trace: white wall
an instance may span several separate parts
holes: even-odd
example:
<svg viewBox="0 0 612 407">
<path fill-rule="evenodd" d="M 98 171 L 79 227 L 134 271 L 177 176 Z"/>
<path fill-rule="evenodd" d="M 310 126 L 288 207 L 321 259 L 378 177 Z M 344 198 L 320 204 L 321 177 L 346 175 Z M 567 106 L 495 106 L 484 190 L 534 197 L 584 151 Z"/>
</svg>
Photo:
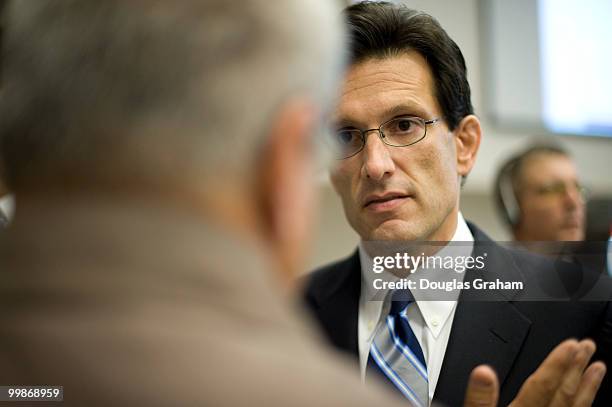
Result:
<svg viewBox="0 0 612 407">
<path fill-rule="evenodd" d="M 480 39 L 481 31 L 480 27 L 479 0 L 403 0 L 408 6 L 428 12 L 435 17 L 462 49 L 468 68 L 468 77 L 472 91 L 472 99 L 476 112 L 481 118 L 484 129 L 484 136 L 475 168 L 471 174 L 462 194 L 462 211 L 467 219 L 471 219 L 494 238 L 500 240 L 508 239 L 508 235 L 494 210 L 490 194 L 495 174 L 499 166 L 512 154 L 526 145 L 535 134 L 510 132 L 495 128 L 484 114 L 484 70 L 481 63 L 483 56 Z M 346 223 L 339 201 L 327 183 L 321 183 L 322 200 L 319 229 L 317 234 L 310 266 L 316 266 L 349 254 L 358 239 Z M 559 139 L 572 154 L 577 164 L 584 183 L 596 194 L 612 195 L 612 185 L 609 161 L 612 160 L 612 139 L 592 138 L 583 138 L 564 136 Z"/>
</svg>

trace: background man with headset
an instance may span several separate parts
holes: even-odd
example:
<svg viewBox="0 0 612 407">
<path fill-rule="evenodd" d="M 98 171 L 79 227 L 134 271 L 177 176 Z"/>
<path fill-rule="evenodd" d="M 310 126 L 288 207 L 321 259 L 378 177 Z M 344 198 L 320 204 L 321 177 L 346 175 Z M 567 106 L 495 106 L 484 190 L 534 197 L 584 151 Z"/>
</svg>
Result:
<svg viewBox="0 0 612 407">
<path fill-rule="evenodd" d="M 515 240 L 520 241 L 582 241 L 585 235 L 586 207 L 583 189 L 580 183 L 575 163 L 564 149 L 554 145 L 536 144 L 511 158 L 502 166 L 496 178 L 494 195 L 497 206 L 502 217 L 510 227 Z"/>
</svg>

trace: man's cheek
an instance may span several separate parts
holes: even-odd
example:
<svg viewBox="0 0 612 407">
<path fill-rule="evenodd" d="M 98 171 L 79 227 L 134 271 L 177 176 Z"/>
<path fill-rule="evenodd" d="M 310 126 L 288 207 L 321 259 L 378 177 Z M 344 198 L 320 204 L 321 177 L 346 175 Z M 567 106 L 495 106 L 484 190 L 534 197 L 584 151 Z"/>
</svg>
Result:
<svg viewBox="0 0 612 407">
<path fill-rule="evenodd" d="M 350 199 L 350 181 L 347 176 L 347 174 L 340 170 L 336 170 L 330 174 L 330 179 L 333 187 L 335 191 L 343 200 Z"/>
<path fill-rule="evenodd" d="M 341 192 L 341 184 L 339 170 L 338 168 L 334 168 L 330 170 L 330 179 L 332 186 L 334 190 L 337 194 L 342 195 Z"/>
</svg>

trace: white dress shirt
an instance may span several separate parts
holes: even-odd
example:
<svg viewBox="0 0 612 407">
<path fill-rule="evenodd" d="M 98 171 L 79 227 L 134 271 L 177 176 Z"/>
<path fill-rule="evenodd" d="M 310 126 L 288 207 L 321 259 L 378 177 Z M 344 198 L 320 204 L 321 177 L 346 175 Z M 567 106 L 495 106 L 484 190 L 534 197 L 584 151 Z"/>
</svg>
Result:
<svg viewBox="0 0 612 407">
<path fill-rule="evenodd" d="M 439 376 L 452 326 L 457 303 L 456 297 L 454 301 L 432 301 L 416 300 L 417 307 L 409 307 L 407 313 L 410 326 L 419 342 L 423 352 L 427 365 L 429 388 L 429 402 L 431 403 Z M 360 243 L 359 250 L 362 277 L 358 321 L 358 333 L 359 355 L 362 378 L 364 381 L 370 348 L 374 335 L 378 326 L 385 318 L 390 305 L 381 300 L 372 300 L 376 291 L 372 284 L 373 278 L 382 278 L 388 281 L 399 280 L 397 277 L 385 271 L 381 274 L 374 274 L 371 269 L 372 261 Z M 462 255 L 468 256 L 472 254 L 474 238 L 460 212 L 456 229 L 451 242 L 470 242 L 473 244 L 461 246 L 466 249 Z M 444 255 L 445 247 L 435 255 Z M 464 273 L 458 273 L 458 279 L 462 280 Z M 379 294 L 378 299 L 387 297 Z M 456 290 L 457 298 L 460 292 Z"/>
</svg>

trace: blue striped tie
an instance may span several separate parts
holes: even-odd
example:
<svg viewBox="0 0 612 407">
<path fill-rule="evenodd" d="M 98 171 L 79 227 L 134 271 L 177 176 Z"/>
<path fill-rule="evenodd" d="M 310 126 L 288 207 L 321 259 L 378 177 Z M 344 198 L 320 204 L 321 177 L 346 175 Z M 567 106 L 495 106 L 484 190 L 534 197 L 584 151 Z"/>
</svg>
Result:
<svg viewBox="0 0 612 407">
<path fill-rule="evenodd" d="M 398 290 L 392 293 L 391 309 L 388 316 L 378 325 L 370 350 L 370 356 L 368 362 L 367 375 L 377 372 L 387 378 L 391 384 L 416 406 L 429 406 L 428 387 L 428 378 L 426 364 L 423 352 L 416 337 L 409 324 L 406 312 L 410 306 L 414 306 L 414 299 L 408 290 Z"/>
</svg>

